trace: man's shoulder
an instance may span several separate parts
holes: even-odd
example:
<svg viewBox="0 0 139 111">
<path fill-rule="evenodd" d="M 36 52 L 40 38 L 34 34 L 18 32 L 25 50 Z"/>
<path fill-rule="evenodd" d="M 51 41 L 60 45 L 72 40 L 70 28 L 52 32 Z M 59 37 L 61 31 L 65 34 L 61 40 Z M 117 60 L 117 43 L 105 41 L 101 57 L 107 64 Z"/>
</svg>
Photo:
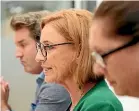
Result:
<svg viewBox="0 0 139 111">
<path fill-rule="evenodd" d="M 52 83 L 44 83 L 44 81 L 38 89 L 38 92 L 36 96 L 36 111 L 51 111 L 49 110 L 54 111 L 63 111 L 69 107 L 71 101 L 70 98 L 68 91 L 62 86 L 58 84 Z"/>
<path fill-rule="evenodd" d="M 37 96 L 41 99 L 41 98 L 54 99 L 60 100 L 61 99 L 65 99 L 63 98 L 64 96 L 66 100 L 67 99 L 71 100 L 70 99 L 70 97 L 68 92 L 62 85 L 53 83 L 43 83 L 40 88 Z"/>
<path fill-rule="evenodd" d="M 67 91 L 62 85 L 54 83 L 43 83 L 40 88 L 41 93 L 44 89 L 45 90 L 48 91 L 46 90 L 53 91 L 51 90 L 55 91 L 53 90 L 58 91 L 66 91 L 67 93 Z"/>
</svg>

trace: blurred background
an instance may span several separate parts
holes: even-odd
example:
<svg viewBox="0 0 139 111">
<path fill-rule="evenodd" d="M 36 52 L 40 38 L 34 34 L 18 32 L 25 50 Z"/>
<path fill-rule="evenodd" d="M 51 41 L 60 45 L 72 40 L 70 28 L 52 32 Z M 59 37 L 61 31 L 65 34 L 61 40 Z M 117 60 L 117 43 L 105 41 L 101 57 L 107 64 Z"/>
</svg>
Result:
<svg viewBox="0 0 139 111">
<path fill-rule="evenodd" d="M 33 100 L 34 100 L 34 94 L 36 86 L 36 76 L 26 73 L 25 73 L 23 68 L 20 63 L 15 57 L 15 47 L 13 41 L 14 32 L 10 29 L 9 24 L 10 17 L 15 14 L 19 13 L 23 13 L 31 11 L 36 11 L 45 10 L 54 11 L 64 9 L 73 8 L 77 8 L 86 9 L 92 12 L 101 2 L 103 0 L 89 1 L 85 0 L 83 1 L 78 0 L 68 1 L 13 1 L 9 0 L 7 1 L 1 1 L 1 75 L 4 76 L 5 80 L 9 81 L 10 87 L 10 96 L 9 103 L 14 111 L 27 111 L 30 109 L 30 105 Z M 127 97 L 119 97 L 118 95 L 118 97 L 122 103 L 124 108 L 124 111 L 139 111 L 139 99 L 135 98 Z"/>
</svg>

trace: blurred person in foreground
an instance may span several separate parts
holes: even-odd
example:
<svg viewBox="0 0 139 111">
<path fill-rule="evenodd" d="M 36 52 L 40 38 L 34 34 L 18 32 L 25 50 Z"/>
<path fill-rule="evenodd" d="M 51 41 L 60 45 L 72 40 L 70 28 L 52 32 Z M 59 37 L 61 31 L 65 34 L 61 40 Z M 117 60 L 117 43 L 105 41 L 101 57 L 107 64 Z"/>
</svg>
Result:
<svg viewBox="0 0 139 111">
<path fill-rule="evenodd" d="M 88 39 L 89 39 L 89 28 L 92 22 L 92 13 L 86 10 L 78 10 L 70 9 L 68 10 L 62 10 L 45 17 L 42 22 L 41 27 L 41 37 L 39 42 L 38 40 L 37 46 L 38 52 L 36 57 L 36 61 L 40 62 L 42 66 L 46 76 L 45 81 L 50 82 L 54 82 L 58 83 L 62 85 L 67 89 L 70 94 L 72 102 L 70 106 L 67 110 L 68 111 L 120 111 L 124 111 L 120 102 L 108 87 L 103 77 L 104 76 L 95 76 L 93 72 L 93 69 L 92 58 L 90 54 Z"/>
<path fill-rule="evenodd" d="M 44 81 L 45 76 L 43 72 L 42 73 L 43 70 L 40 63 L 36 62 L 35 59 L 37 53 L 36 46 L 36 39 L 37 41 L 40 37 L 40 23 L 42 18 L 50 14 L 48 11 L 40 11 L 36 12 L 31 12 L 23 14 L 19 14 L 12 17 L 10 24 L 15 33 L 14 41 L 16 46 L 16 57 L 19 58 L 20 61 L 23 66 L 25 71 L 34 75 L 38 74 L 39 75 L 36 81 L 37 85 L 36 93 L 35 96 L 35 100 L 31 105 L 31 111 L 65 111 L 66 109 L 70 104 L 70 98 L 69 94 L 64 87 L 58 84 L 52 83 L 48 83 Z M 5 110 L 9 109 L 11 110 L 10 106 L 8 103 L 8 99 L 9 88 L 7 83 L 2 80 L 3 85 L 2 86 L 4 90 L 2 90 L 2 111 L 7 111 Z"/>
<path fill-rule="evenodd" d="M 90 37 L 89 41 L 90 45 L 90 49 L 92 50 L 92 55 L 95 61 L 94 66 L 94 73 L 100 76 L 101 75 L 105 75 L 110 84 L 118 95 L 126 95 L 130 96 L 139 97 L 139 1 L 103 1 L 95 12 L 92 24 L 90 31 Z"/>
</svg>

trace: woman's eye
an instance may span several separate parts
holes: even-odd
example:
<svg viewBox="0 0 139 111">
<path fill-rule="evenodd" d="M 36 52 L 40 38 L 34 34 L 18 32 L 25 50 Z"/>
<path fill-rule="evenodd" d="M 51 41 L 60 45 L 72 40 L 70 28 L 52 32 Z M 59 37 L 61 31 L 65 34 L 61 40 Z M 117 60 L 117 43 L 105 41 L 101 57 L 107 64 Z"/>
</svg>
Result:
<svg viewBox="0 0 139 111">
<path fill-rule="evenodd" d="M 50 50 L 54 48 L 54 46 L 48 45 L 49 46 L 45 46 L 46 51 L 47 50 Z"/>
</svg>

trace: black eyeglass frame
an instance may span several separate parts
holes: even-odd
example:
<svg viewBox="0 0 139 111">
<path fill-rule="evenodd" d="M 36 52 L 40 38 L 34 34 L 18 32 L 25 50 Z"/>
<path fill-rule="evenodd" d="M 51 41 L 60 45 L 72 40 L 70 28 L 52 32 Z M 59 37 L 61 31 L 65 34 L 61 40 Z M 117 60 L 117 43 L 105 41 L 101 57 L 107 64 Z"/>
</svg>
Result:
<svg viewBox="0 0 139 111">
<path fill-rule="evenodd" d="M 55 44 L 50 45 L 46 45 L 46 46 L 39 42 L 36 42 L 36 45 L 37 53 L 40 49 L 41 53 L 46 60 L 47 56 L 47 50 L 45 50 L 47 46 L 48 47 L 50 47 L 48 48 L 55 46 L 63 45 L 70 44 L 74 44 L 71 42 L 67 42 Z M 45 52 L 45 56 L 42 51 L 43 49 L 41 48 L 41 44 L 43 46 Z"/>
<path fill-rule="evenodd" d="M 139 42 L 139 37 L 134 37 L 131 41 L 122 46 L 115 49 L 109 51 L 103 54 L 101 54 L 102 59 L 103 58 L 109 55 L 122 49 L 126 48 L 135 44 Z"/>
</svg>

